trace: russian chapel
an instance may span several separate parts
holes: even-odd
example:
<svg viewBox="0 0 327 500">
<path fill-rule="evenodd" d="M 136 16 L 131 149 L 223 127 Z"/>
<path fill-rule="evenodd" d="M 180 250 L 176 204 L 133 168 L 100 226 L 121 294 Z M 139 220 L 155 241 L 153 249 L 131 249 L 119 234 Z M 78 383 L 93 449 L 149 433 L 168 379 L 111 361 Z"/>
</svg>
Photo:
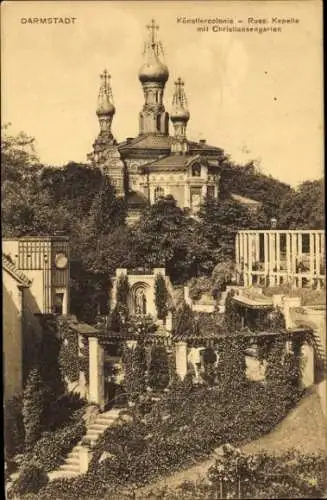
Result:
<svg viewBox="0 0 327 500">
<path fill-rule="evenodd" d="M 198 142 L 187 140 L 187 127 L 190 117 L 184 83 L 180 77 L 174 82 L 174 90 L 170 114 L 166 111 L 164 103 L 164 91 L 169 78 L 169 71 L 163 60 L 163 47 L 157 35 L 158 27 L 153 20 L 148 27 L 148 37 L 144 49 L 144 60 L 138 75 L 144 94 L 144 103 L 139 115 L 139 130 L 137 136 L 118 143 L 113 136 L 111 128 L 115 110 L 110 76 L 106 70 L 102 73 L 96 113 L 99 121 L 100 131 L 93 145 L 93 152 L 88 155 L 88 162 L 101 169 L 104 174 L 109 176 L 116 188 L 117 195 L 126 197 L 128 208 L 128 218 L 130 222 L 137 220 L 143 209 L 149 204 L 155 203 L 158 198 L 172 194 L 180 207 L 196 212 L 205 197 L 218 198 L 219 188 L 219 166 L 224 154 L 220 148 L 207 145 L 203 139 Z M 170 121 L 173 131 L 171 135 L 169 129 Z"/>
</svg>

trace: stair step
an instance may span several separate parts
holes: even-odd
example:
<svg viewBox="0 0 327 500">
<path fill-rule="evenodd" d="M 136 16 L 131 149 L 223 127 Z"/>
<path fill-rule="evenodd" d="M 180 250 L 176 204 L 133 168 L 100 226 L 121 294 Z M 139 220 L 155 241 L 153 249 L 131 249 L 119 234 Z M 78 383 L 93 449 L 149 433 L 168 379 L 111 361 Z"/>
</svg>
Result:
<svg viewBox="0 0 327 500">
<path fill-rule="evenodd" d="M 60 466 L 60 470 L 70 471 L 75 472 L 80 472 L 80 470 L 79 465 L 76 465 L 64 464 Z"/>
<path fill-rule="evenodd" d="M 67 457 L 65 461 L 65 464 L 69 465 L 70 464 L 79 464 L 79 457 Z"/>
<path fill-rule="evenodd" d="M 95 430 L 104 431 L 109 426 L 105 423 L 99 422 L 101 423 L 97 423 L 93 424 L 89 427 L 88 426 L 88 430 Z"/>
</svg>

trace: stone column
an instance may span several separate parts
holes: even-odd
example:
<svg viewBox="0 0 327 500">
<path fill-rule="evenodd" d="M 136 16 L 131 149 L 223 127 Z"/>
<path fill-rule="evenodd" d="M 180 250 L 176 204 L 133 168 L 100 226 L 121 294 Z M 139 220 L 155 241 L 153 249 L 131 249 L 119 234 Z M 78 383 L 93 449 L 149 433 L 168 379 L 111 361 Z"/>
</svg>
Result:
<svg viewBox="0 0 327 500">
<path fill-rule="evenodd" d="M 316 270 L 318 276 L 320 273 L 320 235 L 318 232 L 314 234 L 315 240 L 315 258 Z M 323 238 L 322 239 L 323 241 Z"/>
<path fill-rule="evenodd" d="M 291 260 L 290 245 L 291 236 L 289 232 L 286 232 L 286 265 L 287 281 L 288 281 L 290 276 L 292 273 L 291 268 L 292 268 L 290 260 Z"/>
<path fill-rule="evenodd" d="M 99 405 L 100 408 L 103 412 L 104 408 L 104 357 L 103 348 L 100 344 L 98 337 L 89 337 L 89 402 Z"/>
<path fill-rule="evenodd" d="M 297 287 L 297 278 L 296 276 L 297 272 L 296 268 L 297 252 L 297 235 L 294 231 L 291 234 L 292 245 L 291 254 L 291 268 L 293 280 L 292 286 L 295 288 Z"/>
<path fill-rule="evenodd" d="M 188 182 L 185 182 L 184 189 L 184 204 L 185 208 L 190 208 L 190 186 Z"/>
<path fill-rule="evenodd" d="M 281 285 L 280 284 L 280 234 L 278 231 L 276 234 L 276 258 L 277 276 L 277 286 Z"/>
<path fill-rule="evenodd" d="M 185 342 L 178 342 L 175 344 L 176 366 L 176 371 L 178 376 L 183 380 L 185 377 L 187 373 L 187 343 Z"/>
<path fill-rule="evenodd" d="M 235 258 L 237 270 L 239 268 L 240 260 L 240 256 L 239 245 L 240 237 L 239 233 L 236 234 L 235 243 Z"/>
<path fill-rule="evenodd" d="M 309 237 L 310 241 L 309 245 L 310 259 L 310 284 L 313 285 L 313 281 L 315 272 L 314 266 L 315 268 L 314 255 L 314 250 L 315 246 L 314 235 L 313 233 L 310 233 Z M 319 271 L 318 269 L 317 274 L 318 276 Z"/>
<path fill-rule="evenodd" d="M 252 272 L 253 258 L 252 237 L 253 237 L 252 233 L 249 233 L 248 236 L 248 286 L 252 286 L 252 277 L 253 279 Z"/>
<path fill-rule="evenodd" d="M 264 233 L 264 265 L 265 281 L 265 285 L 266 283 L 267 276 L 269 273 L 269 233 Z"/>
</svg>

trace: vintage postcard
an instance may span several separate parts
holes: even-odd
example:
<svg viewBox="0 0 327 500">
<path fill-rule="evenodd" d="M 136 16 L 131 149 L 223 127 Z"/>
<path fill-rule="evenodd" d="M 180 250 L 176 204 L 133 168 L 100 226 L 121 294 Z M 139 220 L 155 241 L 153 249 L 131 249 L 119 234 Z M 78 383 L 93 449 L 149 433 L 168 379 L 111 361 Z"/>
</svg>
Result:
<svg viewBox="0 0 327 500">
<path fill-rule="evenodd" d="M 317 0 L 245 1 L 26 1 L 4 1 L 1 6 L 2 115 L 1 140 L 4 458 L 5 498 L 28 500 L 162 499 L 167 500 L 273 498 L 327 498 L 326 343 L 326 277 L 325 262 L 322 2 Z"/>
</svg>

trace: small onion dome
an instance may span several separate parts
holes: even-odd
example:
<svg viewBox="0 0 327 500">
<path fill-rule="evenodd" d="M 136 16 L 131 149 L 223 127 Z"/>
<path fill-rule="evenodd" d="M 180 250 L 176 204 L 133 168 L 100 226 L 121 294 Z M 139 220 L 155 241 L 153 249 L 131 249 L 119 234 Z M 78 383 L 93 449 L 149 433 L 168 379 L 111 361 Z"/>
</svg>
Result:
<svg viewBox="0 0 327 500">
<path fill-rule="evenodd" d="M 190 114 L 188 110 L 181 107 L 177 107 L 173 109 L 170 115 L 171 120 L 172 122 L 179 121 L 183 121 L 187 122 L 190 118 Z"/>
<path fill-rule="evenodd" d="M 166 83 L 169 77 L 169 72 L 167 66 L 160 62 L 157 56 L 154 54 L 141 68 L 139 72 L 139 79 L 142 83 L 153 82 Z"/>
<path fill-rule="evenodd" d="M 99 116 L 115 115 L 115 109 L 114 105 L 110 102 L 109 98 L 104 98 L 106 99 L 102 99 L 97 108 L 96 113 Z"/>
</svg>

